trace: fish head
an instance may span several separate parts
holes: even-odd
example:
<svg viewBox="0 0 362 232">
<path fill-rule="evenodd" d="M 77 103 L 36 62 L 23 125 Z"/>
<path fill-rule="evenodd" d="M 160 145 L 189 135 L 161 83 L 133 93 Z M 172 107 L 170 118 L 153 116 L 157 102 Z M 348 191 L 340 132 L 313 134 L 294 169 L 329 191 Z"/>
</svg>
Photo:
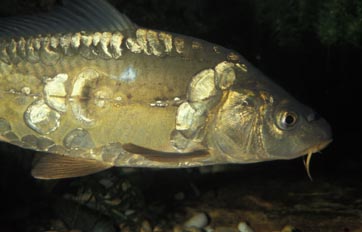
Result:
<svg viewBox="0 0 362 232">
<path fill-rule="evenodd" d="M 265 123 L 262 129 L 262 135 L 265 149 L 271 159 L 290 159 L 305 155 L 315 153 L 325 148 L 332 140 L 332 133 L 331 128 L 327 121 L 312 109 L 300 103 L 291 97 L 287 99 L 285 98 L 278 100 L 267 112 L 260 112 L 260 114 L 264 114 L 264 119 Z"/>
<path fill-rule="evenodd" d="M 332 140 L 332 135 L 331 128 L 327 121 L 310 108 L 300 103 L 294 98 L 280 87 L 266 77 L 260 78 L 261 73 L 254 77 L 242 80 L 234 85 L 228 92 L 224 94 L 222 103 L 214 119 L 211 131 L 208 138 L 212 148 L 221 154 L 226 162 L 239 163 L 257 162 L 280 159 L 291 159 L 308 154 L 311 154 L 319 151 L 326 147 Z M 248 82 L 244 80 L 254 80 Z"/>
</svg>

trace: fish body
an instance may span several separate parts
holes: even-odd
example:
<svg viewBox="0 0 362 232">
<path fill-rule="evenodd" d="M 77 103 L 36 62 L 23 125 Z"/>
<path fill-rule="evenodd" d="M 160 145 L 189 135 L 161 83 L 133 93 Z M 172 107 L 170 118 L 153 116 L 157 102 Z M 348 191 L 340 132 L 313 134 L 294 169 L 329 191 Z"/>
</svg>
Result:
<svg viewBox="0 0 362 232">
<path fill-rule="evenodd" d="M 0 140 L 22 147 L 57 155 L 46 155 L 35 167 L 33 174 L 39 178 L 55 178 L 84 175 L 114 166 L 149 167 L 168 168 L 198 166 L 225 163 L 245 163 L 294 158 L 324 148 L 331 140 L 330 127 L 324 119 L 317 118 L 314 112 L 297 101 L 261 73 L 236 52 L 202 40 L 186 36 L 138 27 L 103 1 L 75 1 L 79 10 L 87 5 L 98 4 L 105 14 L 112 15 L 111 20 L 103 17 L 100 21 L 107 26 L 96 27 L 88 26 L 92 23 L 80 17 L 81 26 L 70 29 L 47 27 L 35 30 L 27 29 L 22 21 L 7 21 L 0 32 Z M 8 29 L 5 25 L 15 25 L 25 30 Z M 73 11 L 69 8 L 62 11 L 66 15 Z M 46 21 L 55 23 L 52 16 Z"/>
<path fill-rule="evenodd" d="M 228 55 L 238 56 L 230 51 L 199 40 L 146 29 L 137 29 L 127 37 L 120 33 L 100 32 L 85 34 L 79 33 L 41 37 L 36 38 L 41 46 L 32 55 L 20 56 L 20 51 L 8 52 L 9 63 L 1 62 L 0 86 L 6 87 L 1 89 L 1 116 L 12 128 L 8 131 L 4 131 L 2 136 L 10 142 L 37 150 L 59 153 L 72 155 L 73 152 L 85 157 L 90 157 L 92 149 L 105 147 L 132 143 L 155 150 L 167 152 L 180 152 L 177 150 L 188 150 L 180 145 L 172 146 L 171 139 L 177 143 L 178 130 L 186 133 L 188 125 L 185 117 L 196 117 L 191 104 L 206 104 L 206 98 L 222 98 L 222 91 L 215 83 L 216 69 L 236 67 L 236 63 L 228 61 Z M 7 52 L 12 43 L 17 50 L 22 40 L 29 44 L 34 38 L 20 38 L 9 41 L 4 41 Z M 147 48 L 154 40 L 160 46 L 151 51 L 143 50 L 141 46 Z M 141 37 L 145 39 L 145 44 L 129 45 L 130 41 L 141 41 Z M 206 109 L 202 109 L 199 120 L 206 120 Z M 47 139 L 49 147 L 44 148 L 39 139 Z M 88 47 L 84 43 L 84 36 L 92 41 Z M 52 48 L 50 43 L 46 44 L 47 40 L 54 40 L 57 45 Z M 36 62 L 28 61 L 34 56 L 39 57 Z M 112 45 L 112 40 L 117 40 L 117 49 Z M 129 162 L 117 161 L 117 165 L 124 165 Z M 156 40 L 147 39 L 147 35 L 153 35 Z M 113 162 L 124 157 L 111 157 Z M 105 44 L 96 44 L 96 40 L 100 41 L 105 40 Z M 100 156 L 92 157 L 103 161 L 104 157 Z M 34 45 L 24 49 L 33 50 Z M 66 45 L 62 45 L 61 41 L 67 41 Z M 121 150 L 111 155 L 121 154 Z M 202 81 L 200 88 L 197 81 Z M 74 39 L 81 42 L 73 43 Z M 212 105 L 218 103 L 215 99 Z M 95 156 L 101 154 L 96 151 Z M 30 54 L 29 50 L 23 53 Z M 191 103 L 191 98 L 196 98 Z M 244 72 L 240 66 L 240 72 Z M 218 75 L 222 75 L 221 70 Z"/>
</svg>

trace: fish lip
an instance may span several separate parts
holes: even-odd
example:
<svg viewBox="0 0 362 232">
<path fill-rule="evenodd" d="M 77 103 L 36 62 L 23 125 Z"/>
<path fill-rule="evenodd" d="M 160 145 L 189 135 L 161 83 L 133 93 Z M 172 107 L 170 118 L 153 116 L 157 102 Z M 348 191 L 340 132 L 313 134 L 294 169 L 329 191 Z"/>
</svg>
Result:
<svg viewBox="0 0 362 232">
<path fill-rule="evenodd" d="M 334 139 L 329 139 L 324 141 L 323 141 L 306 149 L 301 152 L 300 152 L 298 156 L 300 156 L 311 153 L 316 153 L 322 150 L 328 146 L 333 140 Z"/>
</svg>

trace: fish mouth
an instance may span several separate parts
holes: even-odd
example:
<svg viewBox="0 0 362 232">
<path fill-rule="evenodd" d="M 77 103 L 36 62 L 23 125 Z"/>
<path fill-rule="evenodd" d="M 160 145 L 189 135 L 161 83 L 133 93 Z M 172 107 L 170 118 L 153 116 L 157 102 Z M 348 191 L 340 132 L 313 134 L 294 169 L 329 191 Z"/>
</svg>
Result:
<svg viewBox="0 0 362 232">
<path fill-rule="evenodd" d="M 304 160 L 303 159 L 304 165 L 306 169 L 307 174 L 311 181 L 313 181 L 313 179 L 310 173 L 310 164 L 311 158 L 313 154 L 318 152 L 322 150 L 330 144 L 333 140 L 334 139 L 331 139 L 324 141 L 313 146 L 307 149 L 300 153 L 302 155 L 306 154 L 307 158 Z"/>
</svg>

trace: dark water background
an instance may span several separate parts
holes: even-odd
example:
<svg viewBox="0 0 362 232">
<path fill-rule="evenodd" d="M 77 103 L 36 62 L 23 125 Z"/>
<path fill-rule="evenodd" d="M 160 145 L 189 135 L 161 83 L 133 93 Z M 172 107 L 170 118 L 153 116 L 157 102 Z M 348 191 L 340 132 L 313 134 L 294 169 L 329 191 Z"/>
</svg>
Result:
<svg viewBox="0 0 362 232">
<path fill-rule="evenodd" d="M 200 193 L 226 186 L 238 186 L 248 188 L 252 179 L 253 185 L 266 187 L 261 190 L 264 195 L 281 188 L 278 184 L 288 183 L 292 186 L 296 183 L 305 183 L 302 188 L 307 188 L 326 183 L 335 183 L 337 190 L 349 187 L 362 195 L 361 182 L 362 178 L 361 125 L 361 115 L 357 112 L 361 107 L 361 86 L 358 82 L 362 77 L 362 35 L 359 30 L 354 31 L 355 35 L 349 37 L 344 29 L 346 20 L 362 20 L 352 7 L 361 6 L 360 1 L 346 1 L 345 13 L 333 15 L 333 8 L 329 9 L 328 1 L 317 1 L 313 4 L 306 1 L 291 1 L 283 0 L 273 1 L 231 0 L 212 3 L 206 0 L 188 0 L 178 1 L 156 0 L 137 0 L 133 1 L 111 0 L 120 11 L 125 13 L 137 24 L 145 27 L 179 33 L 203 39 L 238 51 L 252 63 L 304 103 L 311 106 L 331 123 L 334 135 L 334 142 L 320 154 L 312 156 L 311 171 L 316 182 L 309 182 L 301 159 L 245 165 L 234 165 L 228 170 L 215 174 L 201 174 L 197 169 L 157 171 L 143 169 L 129 176 L 121 170 L 111 170 L 109 175 L 119 175 L 123 180 L 131 183 L 135 198 L 131 198 L 128 202 L 143 215 L 154 222 L 165 216 L 163 212 L 172 211 L 173 206 L 172 197 L 179 192 L 184 192 L 193 201 L 197 201 L 199 195 L 195 194 L 191 184 L 197 185 Z M 41 231 L 40 228 L 47 228 L 48 220 L 57 218 L 58 198 L 68 192 L 76 191 L 77 187 L 89 184 L 89 180 L 75 180 L 43 183 L 35 180 L 29 174 L 32 152 L 2 143 L 0 148 L 0 231 Z M 33 0 L 29 1 L 19 0 L 15 1 L 2 1 L 0 5 L 0 15 L 5 16 L 47 11 L 57 1 Z M 348 224 L 334 231 L 348 231 Z M 329 17 L 332 23 L 321 23 Z M 340 5 L 336 4 L 334 12 L 338 12 Z M 275 180 L 277 185 L 268 185 Z M 327 36 L 324 31 L 331 31 Z"/>
</svg>

